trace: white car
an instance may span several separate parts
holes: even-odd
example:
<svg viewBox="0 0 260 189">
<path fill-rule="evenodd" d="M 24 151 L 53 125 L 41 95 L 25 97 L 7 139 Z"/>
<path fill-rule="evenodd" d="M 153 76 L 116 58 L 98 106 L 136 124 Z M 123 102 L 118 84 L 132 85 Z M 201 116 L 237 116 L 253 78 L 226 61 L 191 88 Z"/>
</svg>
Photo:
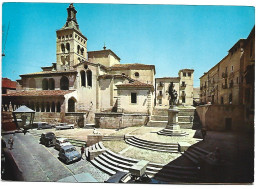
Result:
<svg viewBox="0 0 260 189">
<path fill-rule="evenodd" d="M 68 140 L 67 138 L 56 138 L 55 145 L 55 149 L 60 150 L 61 148 L 62 147 L 68 145 L 72 145 Z"/>
<path fill-rule="evenodd" d="M 60 123 L 54 127 L 56 127 L 56 130 L 67 129 L 74 129 L 74 124 L 62 123 Z"/>
</svg>

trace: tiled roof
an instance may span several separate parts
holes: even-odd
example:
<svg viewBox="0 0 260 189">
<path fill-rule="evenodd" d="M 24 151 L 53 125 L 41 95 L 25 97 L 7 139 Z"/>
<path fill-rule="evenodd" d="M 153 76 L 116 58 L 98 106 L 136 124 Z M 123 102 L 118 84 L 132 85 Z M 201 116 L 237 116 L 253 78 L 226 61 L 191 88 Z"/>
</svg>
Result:
<svg viewBox="0 0 260 189">
<path fill-rule="evenodd" d="M 147 84 L 136 80 L 133 82 L 123 84 L 115 85 L 118 87 L 152 87 L 153 89 L 153 85 L 151 84 Z"/>
<path fill-rule="evenodd" d="M 110 67 L 111 70 L 122 69 L 155 69 L 155 66 L 153 65 L 149 65 L 137 63 L 134 63 L 130 64 L 116 64 Z"/>
<path fill-rule="evenodd" d="M 92 56 L 96 55 L 94 54 L 99 54 L 104 53 L 108 55 L 110 53 L 114 55 L 119 61 L 120 59 L 113 51 L 109 49 L 105 49 L 105 50 L 92 51 L 88 51 L 88 57 L 91 58 L 92 58 Z"/>
<path fill-rule="evenodd" d="M 77 71 L 40 71 L 42 72 L 38 72 L 26 74 L 20 75 L 21 76 L 29 76 L 38 75 L 42 75 L 57 74 L 72 73 L 77 73 Z"/>
<path fill-rule="evenodd" d="M 11 79 L 6 78 L 2 78 L 2 88 L 16 89 L 16 86 L 17 82 L 13 81 L 9 80 Z"/>
<path fill-rule="evenodd" d="M 7 94 L 3 94 L 2 96 L 12 96 L 16 97 L 17 95 L 17 97 L 28 96 L 63 96 L 72 92 L 74 92 L 74 90 L 29 90 L 25 91 L 19 91 Z"/>
</svg>

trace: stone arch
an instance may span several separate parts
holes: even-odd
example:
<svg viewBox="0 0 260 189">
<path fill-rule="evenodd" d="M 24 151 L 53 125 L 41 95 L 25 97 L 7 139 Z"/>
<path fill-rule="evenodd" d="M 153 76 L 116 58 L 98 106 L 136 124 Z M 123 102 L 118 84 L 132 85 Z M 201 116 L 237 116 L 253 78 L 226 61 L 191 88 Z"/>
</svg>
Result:
<svg viewBox="0 0 260 189">
<path fill-rule="evenodd" d="M 41 102 L 40 106 L 41 112 L 45 112 L 45 106 L 44 102 Z"/>
<path fill-rule="evenodd" d="M 74 97 L 71 97 L 68 101 L 68 112 L 75 112 L 75 108 L 76 100 Z"/>
<path fill-rule="evenodd" d="M 36 88 L 36 82 L 34 78 L 31 78 L 29 81 L 29 88 Z"/>
<path fill-rule="evenodd" d="M 85 71 L 82 70 L 80 73 L 81 79 L 81 86 L 87 87 L 86 86 L 86 75 Z"/>
<path fill-rule="evenodd" d="M 66 76 L 62 76 L 62 78 L 60 80 L 60 89 L 63 90 L 69 90 L 69 80 Z"/>
<path fill-rule="evenodd" d="M 48 90 L 48 78 L 47 80 L 46 78 L 42 80 L 42 90 Z"/>
<path fill-rule="evenodd" d="M 50 78 L 49 81 L 49 90 L 55 90 L 55 80 L 52 78 Z"/>
<path fill-rule="evenodd" d="M 60 112 L 61 110 L 61 105 L 59 101 L 57 104 L 57 108 L 56 112 Z"/>
<path fill-rule="evenodd" d="M 51 112 L 55 112 L 55 102 L 52 102 L 51 107 Z"/>
<path fill-rule="evenodd" d="M 50 103 L 48 101 L 46 104 L 46 112 L 50 112 Z"/>
<path fill-rule="evenodd" d="M 35 109 L 36 112 L 40 112 L 39 102 L 36 102 Z"/>
<path fill-rule="evenodd" d="M 92 71 L 91 70 L 87 70 L 87 85 L 91 87 L 92 87 Z"/>
</svg>

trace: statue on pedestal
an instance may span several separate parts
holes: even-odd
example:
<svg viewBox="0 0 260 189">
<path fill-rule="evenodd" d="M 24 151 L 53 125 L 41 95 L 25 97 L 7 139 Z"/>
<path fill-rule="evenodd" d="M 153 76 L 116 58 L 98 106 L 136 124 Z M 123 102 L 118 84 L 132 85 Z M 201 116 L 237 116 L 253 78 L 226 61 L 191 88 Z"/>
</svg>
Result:
<svg viewBox="0 0 260 189">
<path fill-rule="evenodd" d="M 169 94 L 169 103 L 170 107 L 173 107 L 173 105 L 177 105 L 177 99 L 178 95 L 176 90 L 174 89 L 174 85 L 172 81 L 169 86 L 168 92 Z"/>
</svg>

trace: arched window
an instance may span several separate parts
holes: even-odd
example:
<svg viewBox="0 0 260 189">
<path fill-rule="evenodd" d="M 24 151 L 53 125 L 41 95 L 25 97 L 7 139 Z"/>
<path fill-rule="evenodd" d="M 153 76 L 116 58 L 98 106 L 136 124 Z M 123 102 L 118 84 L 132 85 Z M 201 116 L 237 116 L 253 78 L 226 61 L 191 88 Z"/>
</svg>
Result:
<svg viewBox="0 0 260 189">
<path fill-rule="evenodd" d="M 46 78 L 42 80 L 42 90 L 48 90 L 48 78 L 47 80 Z"/>
<path fill-rule="evenodd" d="M 70 51 L 70 44 L 68 43 L 66 43 L 66 48 L 69 53 Z"/>
<path fill-rule="evenodd" d="M 81 77 L 81 86 L 87 87 L 86 86 L 86 76 L 85 71 L 81 71 L 80 73 Z"/>
<path fill-rule="evenodd" d="M 49 90 L 55 90 L 55 82 L 53 78 L 50 78 L 49 81 Z"/>
<path fill-rule="evenodd" d="M 64 44 L 61 44 L 61 50 L 64 54 L 65 51 L 65 47 Z"/>
<path fill-rule="evenodd" d="M 68 112 L 75 112 L 75 100 L 72 98 L 71 97 L 68 101 Z"/>
<path fill-rule="evenodd" d="M 57 108 L 56 112 L 60 112 L 61 106 L 60 102 L 57 103 Z"/>
<path fill-rule="evenodd" d="M 69 80 L 66 76 L 62 76 L 61 80 L 60 81 L 60 89 L 63 90 L 69 90 Z"/>
<path fill-rule="evenodd" d="M 29 88 L 36 88 L 36 83 L 34 78 L 31 78 L 29 81 Z"/>
<path fill-rule="evenodd" d="M 50 103 L 48 101 L 46 104 L 46 112 L 50 112 Z"/>
<path fill-rule="evenodd" d="M 51 107 L 51 112 L 55 112 L 55 104 L 56 103 L 52 102 Z"/>
<path fill-rule="evenodd" d="M 80 51 L 80 46 L 78 44 L 77 48 L 77 52 L 79 55 Z"/>
<path fill-rule="evenodd" d="M 92 87 L 92 74 L 91 70 L 88 70 L 87 73 L 87 85 L 91 87 Z"/>
<path fill-rule="evenodd" d="M 84 48 L 82 48 L 81 51 L 81 55 L 85 54 L 84 53 Z"/>
</svg>

